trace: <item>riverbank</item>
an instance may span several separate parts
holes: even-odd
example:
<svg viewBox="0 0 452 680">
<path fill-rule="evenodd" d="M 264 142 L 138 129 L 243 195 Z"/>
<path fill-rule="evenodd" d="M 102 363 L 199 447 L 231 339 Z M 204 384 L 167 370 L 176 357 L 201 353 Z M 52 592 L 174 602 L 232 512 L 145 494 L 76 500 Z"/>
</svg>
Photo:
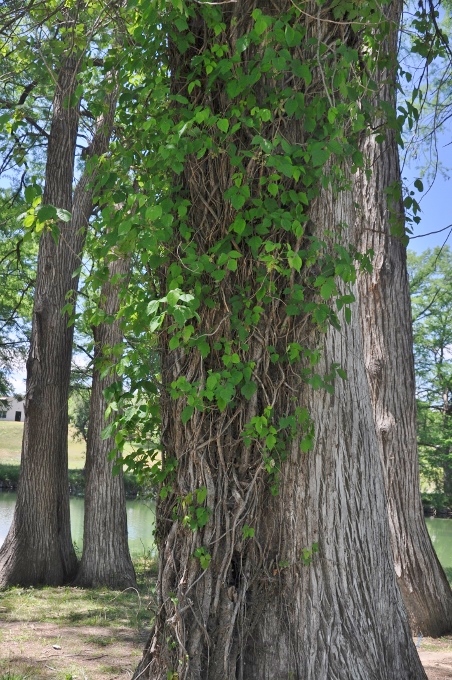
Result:
<svg viewBox="0 0 452 680">
<path fill-rule="evenodd" d="M 16 491 L 17 489 L 20 471 L 20 466 L 12 464 L 0 464 L 0 491 Z M 138 479 L 133 473 L 125 472 L 124 477 L 125 492 L 128 499 L 134 499 L 138 496 L 144 496 L 148 497 L 153 495 L 151 487 L 146 488 L 139 483 Z M 85 492 L 85 475 L 83 469 L 72 469 L 68 471 L 69 483 L 69 491 L 72 496 L 83 496 Z"/>
</svg>

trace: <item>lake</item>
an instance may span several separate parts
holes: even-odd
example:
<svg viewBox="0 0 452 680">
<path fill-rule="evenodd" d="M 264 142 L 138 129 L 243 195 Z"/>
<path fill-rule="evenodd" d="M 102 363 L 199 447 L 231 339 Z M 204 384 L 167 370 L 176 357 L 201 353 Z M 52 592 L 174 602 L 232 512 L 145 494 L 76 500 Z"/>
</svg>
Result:
<svg viewBox="0 0 452 680">
<path fill-rule="evenodd" d="M 127 500 L 127 511 L 130 555 L 137 557 L 154 551 L 154 545 L 153 534 L 155 522 L 155 512 L 153 504 L 137 500 Z M 444 568 L 452 568 L 452 519 L 427 518 L 426 522 L 428 530 L 441 563 Z M 16 498 L 16 494 L 11 492 L 0 492 L 0 545 L 4 542 L 12 520 Z M 83 498 L 70 498 L 70 504 L 72 537 L 78 548 L 82 548 L 84 502 Z"/>
<path fill-rule="evenodd" d="M 452 568 L 452 519 L 440 518 L 434 518 L 426 518 L 426 524 L 436 552 L 443 568 Z"/>
<path fill-rule="evenodd" d="M 134 558 L 154 551 L 154 545 L 153 534 L 155 522 L 155 512 L 153 503 L 137 500 L 127 500 L 128 537 L 130 553 Z M 80 550 L 83 542 L 83 525 L 84 499 L 71 497 L 70 504 L 72 539 Z M 12 492 L 0 492 L 0 546 L 3 542 L 9 529 L 13 516 L 16 494 Z"/>
</svg>

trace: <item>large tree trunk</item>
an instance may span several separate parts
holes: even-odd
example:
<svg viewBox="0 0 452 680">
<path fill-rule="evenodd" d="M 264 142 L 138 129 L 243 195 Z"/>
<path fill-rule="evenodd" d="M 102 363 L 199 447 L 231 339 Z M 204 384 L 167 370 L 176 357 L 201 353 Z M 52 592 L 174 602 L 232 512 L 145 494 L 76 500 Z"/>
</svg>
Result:
<svg viewBox="0 0 452 680">
<path fill-rule="evenodd" d="M 120 305 L 119 291 L 128 275 L 130 267 L 130 258 L 117 258 L 109 264 L 109 280 L 102 287 L 100 304 L 108 319 L 94 327 L 95 357 L 91 395 L 87 444 L 84 531 L 82 558 L 75 583 L 87 587 L 107 586 L 113 588 L 124 588 L 136 585 L 135 574 L 128 547 L 126 505 L 122 467 L 117 474 L 113 474 L 114 461 L 109 458 L 109 453 L 115 447 L 114 436 L 102 439 L 102 432 L 113 416 L 106 420 L 104 415 L 108 404 L 103 392 L 118 379 L 113 367 L 117 362 L 117 348 L 124 339 L 119 321 L 116 317 Z M 113 276 L 116 283 L 110 282 Z"/>
<path fill-rule="evenodd" d="M 399 186 L 400 178 L 398 147 L 394 132 L 388 132 L 385 141 L 379 144 L 370 136 L 364 143 L 362 148 L 372 174 L 358 173 L 357 186 L 357 201 L 364 200 L 363 205 L 375 204 L 376 208 L 371 215 L 364 209 L 359 216 L 359 247 L 362 252 L 373 251 L 372 273 L 361 272 L 358 279 L 360 313 L 363 331 L 365 360 L 380 452 L 385 473 L 391 541 L 397 578 L 408 613 L 412 632 L 436 637 L 452 631 L 452 591 L 434 550 L 426 528 L 421 500 L 417 443 L 415 383 L 410 298 L 406 261 L 406 250 L 400 239 L 391 235 L 391 224 L 403 225 L 403 207 L 400 200 L 387 199 L 390 188 Z M 384 94 L 387 101 L 392 101 L 393 97 L 386 86 Z"/>
<path fill-rule="evenodd" d="M 165 459 L 178 459 L 169 495 L 157 507 L 157 534 L 160 550 L 157 614 L 153 630 L 134 678 L 205 680 L 270 680 L 284 678 L 343 680 L 419 680 L 425 676 L 412 642 L 392 563 L 383 476 L 366 373 L 359 314 L 339 330 L 317 331 L 308 315 L 289 316 L 286 307 L 291 294 L 287 279 L 271 270 L 258 281 L 259 266 L 244 238 L 237 246 L 242 256 L 237 270 L 232 270 L 209 294 L 216 304 L 200 303 L 198 333 L 210 343 L 210 353 L 203 357 L 188 348 L 169 352 L 162 338 L 162 441 Z M 198 159 L 186 159 L 181 188 L 191 205 L 187 218 L 198 253 L 210 253 L 208 247 L 226 238 L 235 214 L 224 197 L 234 172 L 226 157 L 214 151 Z M 249 401 L 236 392 L 220 413 L 214 406 L 195 411 L 185 425 L 184 399 L 171 399 L 169 386 L 182 376 L 202 390 L 211 375 L 221 375 L 225 365 L 220 347 L 231 342 L 242 364 L 251 363 L 258 390 Z M 347 245 L 356 241 L 355 195 L 321 190 L 309 211 L 309 233 Z M 309 453 L 299 453 L 303 436 L 296 427 L 288 436 L 280 457 L 267 448 L 265 436 L 244 440 L 243 431 L 254 418 L 268 414 L 267 422 L 259 421 L 264 428 L 294 414 L 302 420 L 305 410 L 310 412 L 315 431 L 315 446 Z M 318 372 L 325 378 L 338 363 L 347 371 L 348 379 L 336 384 L 334 393 L 311 389 L 300 377 L 307 368 L 302 360 L 284 364 L 289 342 L 323 352 Z M 257 6 L 267 13 L 286 12 L 293 6 L 283 0 L 269 8 L 268 3 L 249 1 L 222 11 L 230 42 L 250 31 L 251 13 Z M 256 291 L 267 285 L 269 297 L 251 326 L 244 346 L 234 325 L 239 294 L 245 291 L 254 306 Z M 299 17 L 311 35 L 331 45 L 341 30 L 326 12 L 318 20 L 316 3 L 305 3 Z M 285 140 L 302 147 L 306 140 L 303 121 L 280 117 L 265 137 L 281 134 Z M 193 54 L 197 55 L 208 44 L 207 29 L 194 4 L 190 27 L 195 39 Z M 275 243 L 290 243 L 295 252 L 309 247 L 309 239 L 297 243 L 294 235 L 273 225 L 269 238 Z M 187 49 L 181 69 L 178 55 L 170 65 L 175 82 L 174 91 L 187 95 L 182 71 L 193 55 Z M 206 506 L 212 510 L 209 522 L 193 531 L 187 525 L 196 524 L 198 493 L 206 489 Z M 265 170 L 251 157 L 246 168 L 253 194 Z M 224 103 L 224 99 L 205 84 L 203 104 Z M 246 133 L 234 137 L 235 153 L 251 148 Z M 290 286 L 312 280 L 308 266 L 290 281 Z M 370 215 L 377 210 L 376 202 L 362 195 L 362 204 Z M 304 87 L 289 70 L 287 77 L 291 87 L 304 91 Z M 322 91 L 321 73 L 312 90 Z M 174 248 L 175 262 L 182 249 L 178 242 Z M 313 267 L 322 269 L 322 251 Z M 287 83 L 282 79 L 275 85 L 282 90 Z M 271 474 L 280 467 L 278 483 Z M 342 43 L 349 36 L 340 33 Z"/>
<path fill-rule="evenodd" d="M 13 522 L 0 552 L 0 585 L 58 585 L 70 581 L 76 575 L 77 563 L 70 532 L 67 438 L 68 434 L 68 414 L 67 409 L 72 352 L 73 328 L 61 311 L 67 302 L 67 294 L 77 289 L 78 276 L 72 276 L 79 265 L 89 219 L 93 209 L 93 183 L 95 172 L 84 172 L 73 194 L 75 146 L 78 128 L 78 105 L 68 106 L 75 93 L 80 57 L 73 56 L 65 60 L 60 72 L 53 102 L 53 112 L 47 152 L 45 187 L 43 202 L 72 212 L 71 222 L 59 222 L 60 235 L 57 244 L 49 231 L 43 233 L 40 242 L 30 350 L 28 359 L 25 407 L 26 416 L 21 459 L 21 474 Z M 118 90 L 114 88 L 108 98 L 105 116 L 100 119 L 88 153 L 98 155 L 105 153 L 111 133 Z"/>
</svg>

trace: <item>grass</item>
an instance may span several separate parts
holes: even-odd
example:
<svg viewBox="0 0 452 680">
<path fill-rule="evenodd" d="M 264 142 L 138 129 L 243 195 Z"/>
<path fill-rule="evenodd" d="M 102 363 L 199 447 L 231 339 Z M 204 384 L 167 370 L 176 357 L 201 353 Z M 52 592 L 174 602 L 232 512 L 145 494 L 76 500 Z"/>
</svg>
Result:
<svg viewBox="0 0 452 680">
<path fill-rule="evenodd" d="M 59 625 L 73 627 L 96 626 L 104 627 L 106 631 L 120 627 L 140 629 L 149 622 L 149 612 L 147 608 L 149 601 L 149 591 L 141 584 L 138 590 L 115 591 L 104 589 L 89 590 L 70 587 L 12 588 L 0 593 L 0 610 L 3 621 L 52 623 Z M 108 639 L 114 639 L 113 634 L 102 636 L 102 645 Z"/>
<path fill-rule="evenodd" d="M 154 558 L 144 557 L 134 561 L 137 578 L 137 589 L 131 588 L 121 591 L 110 590 L 105 588 L 89 589 L 68 586 L 60 587 L 23 588 L 13 587 L 0 592 L 0 616 L 4 622 L 12 621 L 56 623 L 73 627 L 88 626 L 103 626 L 106 630 L 105 636 L 96 637 L 95 643 L 103 647 L 115 641 L 114 629 L 119 627 L 136 628 L 140 629 L 149 623 L 149 604 L 155 594 L 156 563 Z"/>
<path fill-rule="evenodd" d="M 15 489 L 19 478 L 21 449 L 24 423 L 20 422 L 0 421 L 0 488 Z M 70 428 L 68 440 L 69 481 L 71 495 L 83 495 L 85 487 L 85 480 L 83 472 L 85 461 L 86 446 L 84 442 L 76 441 L 72 430 Z M 124 479 L 126 496 L 132 498 L 142 491 L 135 476 L 129 472 L 125 472 Z M 147 493 L 151 490 L 147 489 Z"/>
<path fill-rule="evenodd" d="M 23 422 L 0 421 L 0 464 L 13 465 L 18 465 L 20 462 L 21 448 L 24 424 Z M 83 469 L 85 462 L 85 458 L 86 446 L 84 442 L 74 440 L 74 432 L 70 428 L 68 442 L 69 469 Z"/>
<path fill-rule="evenodd" d="M 71 680 L 89 678 L 109 680 L 113 677 L 131 677 L 131 673 L 119 675 L 117 666 L 106 667 L 105 662 L 123 661 L 133 669 L 141 655 L 143 643 L 151 622 L 155 591 L 156 563 L 150 557 L 134 560 L 137 577 L 137 589 L 131 588 L 119 592 L 102 588 L 91 590 L 73 587 L 11 588 L 0 592 L 0 650 L 4 650 L 5 656 L 0 651 L 0 680 Z"/>
</svg>

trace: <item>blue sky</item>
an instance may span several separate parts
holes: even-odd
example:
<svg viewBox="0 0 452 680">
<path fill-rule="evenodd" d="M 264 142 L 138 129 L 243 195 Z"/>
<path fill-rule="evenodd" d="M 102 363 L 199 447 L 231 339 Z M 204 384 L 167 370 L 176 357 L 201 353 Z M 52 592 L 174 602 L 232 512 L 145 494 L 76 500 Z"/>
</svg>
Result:
<svg viewBox="0 0 452 680">
<path fill-rule="evenodd" d="M 442 229 L 450 225 L 450 229 L 438 233 L 412 239 L 408 247 L 419 253 L 427 249 L 443 245 L 448 237 L 448 243 L 452 248 L 452 133 L 446 130 L 438 136 L 436 144 L 439 164 L 442 170 L 438 170 L 434 179 L 429 181 L 427 177 L 423 178 L 424 188 L 424 194 L 418 193 L 413 184 L 415 179 L 422 174 L 413 161 L 403 168 L 402 174 L 408 187 L 415 191 L 415 198 L 419 201 L 422 209 L 420 225 L 414 225 L 413 236 L 418 236 Z M 450 177 L 446 176 L 449 171 Z"/>
</svg>

